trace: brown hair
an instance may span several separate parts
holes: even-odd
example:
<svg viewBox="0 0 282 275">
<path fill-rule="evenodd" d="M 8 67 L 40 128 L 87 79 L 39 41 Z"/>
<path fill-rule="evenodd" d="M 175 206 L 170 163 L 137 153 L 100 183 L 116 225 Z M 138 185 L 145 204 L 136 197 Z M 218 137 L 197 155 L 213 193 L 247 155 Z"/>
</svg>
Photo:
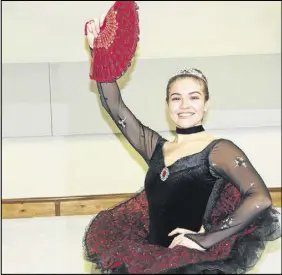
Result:
<svg viewBox="0 0 282 275">
<path fill-rule="evenodd" d="M 208 101 L 209 99 L 209 92 L 207 79 L 201 71 L 197 69 L 192 69 L 195 71 L 200 75 L 198 76 L 194 74 L 188 73 L 185 72 L 185 71 L 174 76 L 169 79 L 166 89 L 166 100 L 168 103 L 169 97 L 169 92 L 171 87 L 174 82 L 180 79 L 191 78 L 197 80 L 203 84 L 204 84 L 204 89 L 205 101 Z"/>
</svg>

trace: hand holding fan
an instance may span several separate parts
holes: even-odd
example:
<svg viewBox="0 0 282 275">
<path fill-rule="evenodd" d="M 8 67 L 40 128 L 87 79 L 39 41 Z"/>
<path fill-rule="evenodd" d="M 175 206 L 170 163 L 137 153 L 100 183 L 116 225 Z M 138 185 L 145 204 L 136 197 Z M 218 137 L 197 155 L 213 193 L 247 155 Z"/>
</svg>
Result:
<svg viewBox="0 0 282 275">
<path fill-rule="evenodd" d="M 94 40 L 90 73 L 90 79 L 95 80 L 98 82 L 111 82 L 120 78 L 127 70 L 131 66 L 131 61 L 135 53 L 139 39 L 139 19 L 137 11 L 138 7 L 135 1 L 116 1 L 114 5 L 110 9 L 106 15 L 103 24 L 100 29 L 100 32 Z M 85 35 L 87 35 L 87 22 L 85 25 Z"/>
</svg>

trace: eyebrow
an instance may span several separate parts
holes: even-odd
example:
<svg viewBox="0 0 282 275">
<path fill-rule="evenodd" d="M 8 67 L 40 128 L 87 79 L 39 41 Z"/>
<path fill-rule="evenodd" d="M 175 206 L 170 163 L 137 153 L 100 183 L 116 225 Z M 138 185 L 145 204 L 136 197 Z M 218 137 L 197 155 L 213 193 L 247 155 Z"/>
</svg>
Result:
<svg viewBox="0 0 282 275">
<path fill-rule="evenodd" d="M 197 91 L 193 91 L 189 93 L 189 95 L 197 93 L 197 94 L 201 95 L 201 93 Z M 169 96 L 178 95 L 182 95 L 179 93 L 174 93 Z"/>
</svg>

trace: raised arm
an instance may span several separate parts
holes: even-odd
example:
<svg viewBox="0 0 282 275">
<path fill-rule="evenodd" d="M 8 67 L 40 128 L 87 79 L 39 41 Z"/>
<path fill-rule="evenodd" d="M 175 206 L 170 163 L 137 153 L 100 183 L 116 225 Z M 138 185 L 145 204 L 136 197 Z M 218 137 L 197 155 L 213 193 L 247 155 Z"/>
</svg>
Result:
<svg viewBox="0 0 282 275">
<path fill-rule="evenodd" d="M 147 163 L 149 162 L 153 153 L 160 136 L 159 134 L 148 127 L 144 125 L 139 121 L 125 104 L 123 100 L 121 95 L 120 90 L 116 81 L 109 83 L 101 83 L 97 82 L 97 85 L 102 105 L 113 120 L 122 133 L 130 143 L 133 147 L 143 158 Z M 89 51 L 92 51 L 91 47 Z"/>
<path fill-rule="evenodd" d="M 210 232 L 201 234 L 186 234 L 185 236 L 194 241 L 203 248 L 207 249 L 210 248 L 226 238 L 231 236 L 240 232 L 253 222 L 261 213 L 271 206 L 272 202 L 268 189 L 261 177 L 255 169 L 243 151 L 230 141 L 226 140 L 222 140 L 217 143 L 211 152 L 209 157 L 210 167 L 214 174 L 225 179 L 227 181 L 233 183 L 237 187 L 241 194 L 241 200 L 240 204 L 234 212 L 230 215 L 219 225 Z"/>
</svg>

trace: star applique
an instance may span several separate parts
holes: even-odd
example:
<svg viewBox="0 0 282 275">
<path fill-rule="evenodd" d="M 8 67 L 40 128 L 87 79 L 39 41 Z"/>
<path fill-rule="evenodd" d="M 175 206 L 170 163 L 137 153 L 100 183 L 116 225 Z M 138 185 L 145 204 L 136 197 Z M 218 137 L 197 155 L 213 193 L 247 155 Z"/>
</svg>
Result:
<svg viewBox="0 0 282 275">
<path fill-rule="evenodd" d="M 126 116 L 124 119 L 120 119 L 118 122 L 124 129 L 126 125 L 125 123 L 126 118 Z"/>
<path fill-rule="evenodd" d="M 236 163 L 235 167 L 242 166 L 246 168 L 247 167 L 245 159 L 241 157 L 237 157 L 235 160 L 235 165 Z"/>
</svg>

